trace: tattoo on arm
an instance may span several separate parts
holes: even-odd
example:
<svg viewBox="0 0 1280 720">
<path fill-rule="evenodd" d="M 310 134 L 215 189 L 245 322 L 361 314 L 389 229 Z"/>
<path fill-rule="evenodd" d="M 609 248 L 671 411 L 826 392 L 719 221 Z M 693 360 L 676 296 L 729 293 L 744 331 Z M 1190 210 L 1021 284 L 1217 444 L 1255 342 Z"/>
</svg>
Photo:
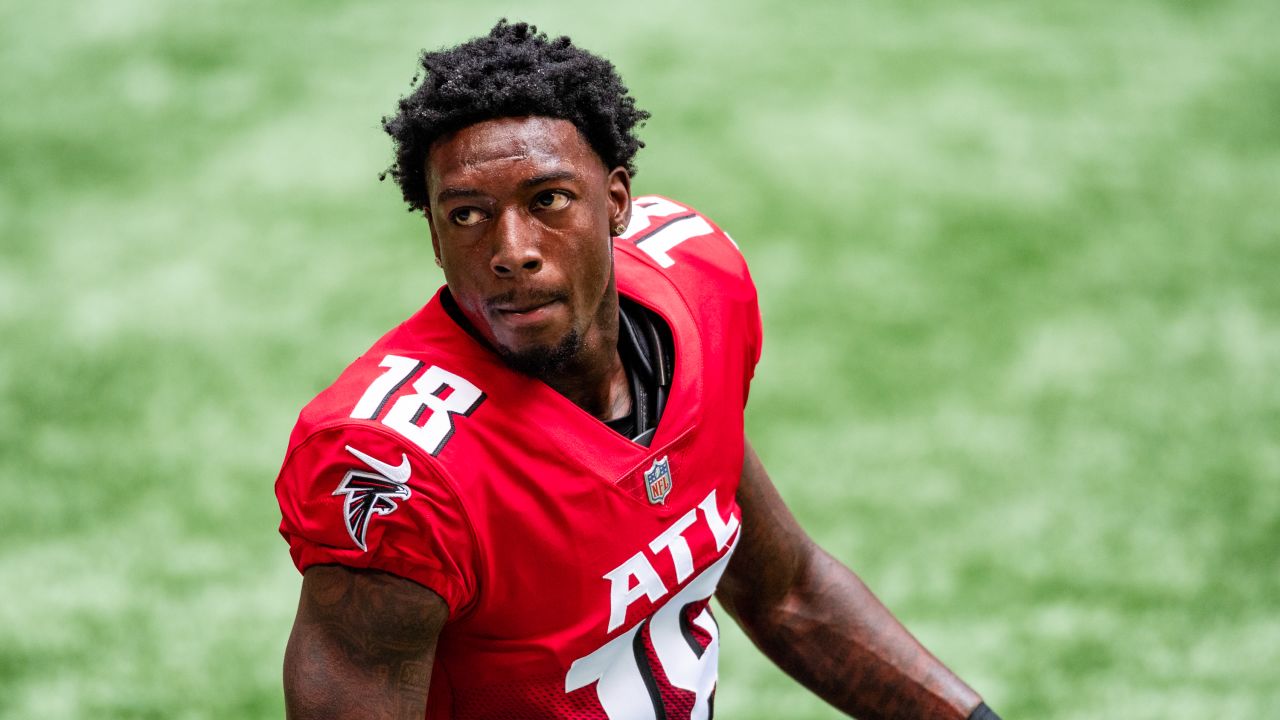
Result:
<svg viewBox="0 0 1280 720">
<path fill-rule="evenodd" d="M 720 585 L 719 599 L 756 645 L 783 670 L 837 708 L 865 720 L 911 720 L 941 718 L 965 719 L 981 698 L 924 648 L 869 590 L 856 575 L 812 542 L 785 506 L 756 455 L 748 446 L 738 498 L 743 515 L 743 539 Z"/>
<path fill-rule="evenodd" d="M 305 573 L 298 613 L 285 656 L 285 689 L 288 717 L 297 719 L 355 717 L 420 720 L 424 716 L 437 638 L 447 616 L 447 606 L 437 594 L 415 583 L 386 573 L 333 566 L 314 566 Z"/>
</svg>

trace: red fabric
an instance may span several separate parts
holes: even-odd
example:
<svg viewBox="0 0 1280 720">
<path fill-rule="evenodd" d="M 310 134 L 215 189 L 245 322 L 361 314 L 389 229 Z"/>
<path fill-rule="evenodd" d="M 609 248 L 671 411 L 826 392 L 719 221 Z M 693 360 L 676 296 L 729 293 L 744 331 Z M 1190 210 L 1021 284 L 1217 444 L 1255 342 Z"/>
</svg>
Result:
<svg viewBox="0 0 1280 720">
<path fill-rule="evenodd" d="M 702 609 L 736 541 L 739 512 L 735 499 L 743 455 L 743 405 L 760 351 L 760 320 L 755 291 L 740 253 L 726 235 L 696 213 L 663 198 L 637 198 L 632 225 L 614 247 L 619 292 L 656 311 L 670 324 L 676 344 L 675 379 L 668 404 L 649 449 L 624 438 L 544 384 L 510 370 L 452 321 L 436 297 L 412 317 L 382 338 L 301 412 L 277 484 L 284 534 L 299 570 L 321 562 L 380 569 L 431 587 L 447 601 L 451 615 L 439 642 L 428 708 L 429 718 L 605 718 L 605 683 L 594 682 L 566 693 L 571 667 L 611 641 L 637 630 L 644 660 L 620 651 L 613 676 L 630 678 L 632 665 L 653 676 L 668 718 L 704 716 L 711 695 L 704 689 L 699 712 L 694 691 L 675 686 L 653 645 L 653 634 L 662 634 L 666 654 L 687 663 L 682 675 L 714 684 L 715 636 L 689 620 Z M 373 472 L 348 446 L 393 467 L 408 458 L 410 495 L 385 514 L 369 514 L 364 551 L 357 546 L 344 513 L 345 494 L 334 494 L 350 471 Z M 449 431 L 415 439 L 387 420 L 402 398 L 409 410 L 434 388 L 443 403 L 461 391 L 420 380 L 435 367 L 473 384 L 484 397 L 466 414 L 452 414 L 443 426 L 427 406 L 413 420 Z M 394 363 L 421 364 L 370 418 L 351 418 L 353 409 Z M 647 593 L 620 604 L 611 574 L 634 557 L 659 580 Z M 661 506 L 648 503 L 644 473 L 663 457 L 669 462 L 673 487 Z M 685 636 L 657 613 L 670 602 L 679 602 Z M 650 546 L 675 524 L 684 530 L 655 547 Z M 652 717 L 652 710 L 636 707 L 630 717 Z"/>
</svg>

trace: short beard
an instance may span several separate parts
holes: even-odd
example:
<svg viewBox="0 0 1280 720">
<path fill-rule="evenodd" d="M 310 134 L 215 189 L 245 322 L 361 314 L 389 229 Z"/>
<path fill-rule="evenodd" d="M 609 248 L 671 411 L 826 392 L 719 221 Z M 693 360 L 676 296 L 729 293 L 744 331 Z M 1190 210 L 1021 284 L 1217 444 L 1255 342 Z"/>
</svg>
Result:
<svg viewBox="0 0 1280 720">
<path fill-rule="evenodd" d="M 516 371 L 538 379 L 547 379 L 564 373 L 572 362 L 579 354 L 584 344 L 582 335 L 575 329 L 571 329 L 556 346 L 531 348 L 518 352 L 502 347 L 497 348 L 498 354 L 506 365 Z"/>
</svg>

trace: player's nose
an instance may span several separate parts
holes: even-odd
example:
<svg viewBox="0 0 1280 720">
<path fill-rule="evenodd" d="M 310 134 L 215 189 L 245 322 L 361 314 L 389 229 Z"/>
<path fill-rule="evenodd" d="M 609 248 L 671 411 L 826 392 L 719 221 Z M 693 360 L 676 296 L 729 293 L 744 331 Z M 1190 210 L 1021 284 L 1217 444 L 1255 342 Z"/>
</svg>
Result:
<svg viewBox="0 0 1280 720">
<path fill-rule="evenodd" d="M 532 274 L 541 269 L 543 262 L 539 240 L 536 233 L 524 222 L 519 213 L 507 211 L 500 214 L 496 220 L 494 227 L 494 248 L 490 263 L 491 269 L 498 277 L 506 278 L 513 277 L 523 273 Z"/>
</svg>

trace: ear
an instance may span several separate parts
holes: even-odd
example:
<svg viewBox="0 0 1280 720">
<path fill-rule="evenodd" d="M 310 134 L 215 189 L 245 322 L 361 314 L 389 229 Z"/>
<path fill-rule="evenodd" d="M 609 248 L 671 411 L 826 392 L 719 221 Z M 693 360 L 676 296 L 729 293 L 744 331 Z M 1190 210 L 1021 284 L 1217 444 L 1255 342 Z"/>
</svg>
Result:
<svg viewBox="0 0 1280 720">
<path fill-rule="evenodd" d="M 620 225 L 624 227 L 629 225 L 631 217 L 630 175 L 626 168 L 620 166 L 613 169 L 608 178 L 608 185 L 607 189 L 609 210 L 609 221 L 611 229 Z"/>
</svg>

